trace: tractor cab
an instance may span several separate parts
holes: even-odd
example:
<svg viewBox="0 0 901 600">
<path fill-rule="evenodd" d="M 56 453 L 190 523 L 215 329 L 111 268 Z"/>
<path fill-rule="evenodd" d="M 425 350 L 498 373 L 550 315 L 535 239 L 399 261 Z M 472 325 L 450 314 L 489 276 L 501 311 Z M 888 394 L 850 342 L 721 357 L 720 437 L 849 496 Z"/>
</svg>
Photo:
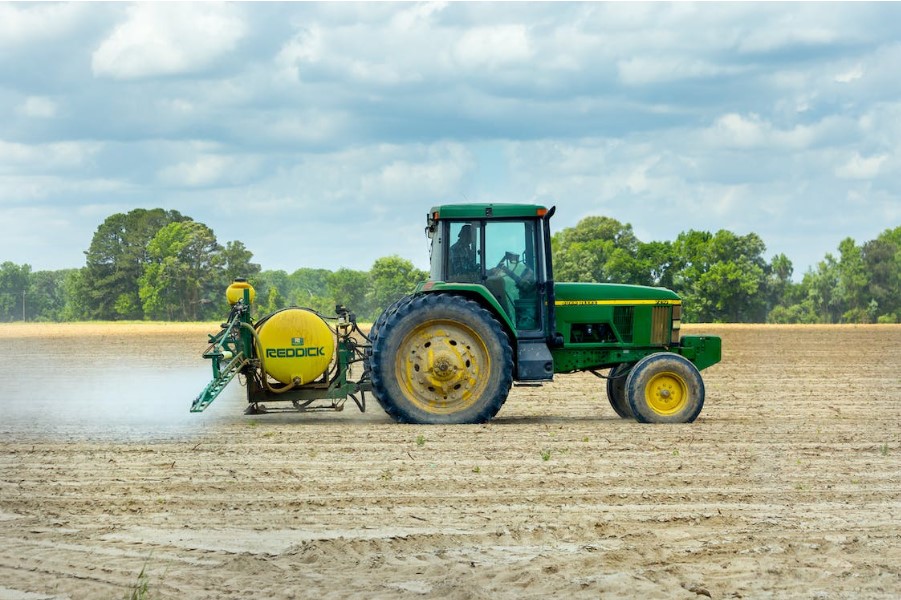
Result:
<svg viewBox="0 0 901 600">
<path fill-rule="evenodd" d="M 417 288 L 417 292 L 449 292 L 474 300 L 491 312 L 498 321 L 503 323 L 514 346 L 515 380 L 520 381 L 546 381 L 552 379 L 555 370 L 550 349 L 557 343 L 554 302 L 554 285 L 551 265 L 549 220 L 555 211 L 542 206 L 511 204 L 467 204 L 435 206 L 428 214 L 426 233 L 431 239 L 431 265 L 430 280 Z"/>
<path fill-rule="evenodd" d="M 551 282 L 547 220 L 550 215 L 547 209 L 533 205 L 468 204 L 464 205 L 445 205 L 431 209 L 426 232 L 431 239 L 431 259 L 430 282 L 479 285 L 488 291 L 502 312 L 515 337 L 545 337 L 551 328 L 548 316 L 542 308 L 547 305 L 548 283 Z"/>
</svg>

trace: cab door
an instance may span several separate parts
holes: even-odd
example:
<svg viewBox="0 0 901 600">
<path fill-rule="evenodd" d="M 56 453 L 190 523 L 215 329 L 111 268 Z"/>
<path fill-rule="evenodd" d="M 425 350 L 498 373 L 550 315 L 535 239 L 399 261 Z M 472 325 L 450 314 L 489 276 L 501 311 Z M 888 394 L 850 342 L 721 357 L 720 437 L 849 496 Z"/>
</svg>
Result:
<svg viewBox="0 0 901 600">
<path fill-rule="evenodd" d="M 541 308 L 544 304 L 545 280 L 542 239 L 539 233 L 539 222 L 534 219 L 524 220 L 506 220 L 488 221 L 484 223 L 484 255 L 485 273 L 484 284 L 507 313 L 517 330 L 526 336 L 543 331 L 544 327 Z"/>
</svg>

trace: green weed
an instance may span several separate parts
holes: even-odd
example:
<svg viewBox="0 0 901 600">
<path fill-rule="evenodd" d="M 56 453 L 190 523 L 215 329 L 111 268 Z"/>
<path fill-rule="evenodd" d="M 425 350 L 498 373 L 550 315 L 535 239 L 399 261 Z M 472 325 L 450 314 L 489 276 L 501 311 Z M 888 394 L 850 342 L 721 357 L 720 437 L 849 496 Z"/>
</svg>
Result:
<svg viewBox="0 0 901 600">
<path fill-rule="evenodd" d="M 551 457 L 551 450 L 549 449 L 545 449 L 541 450 L 540 455 L 543 461 L 549 461 Z"/>
<path fill-rule="evenodd" d="M 149 576 L 146 571 L 147 562 L 145 561 L 135 583 L 125 597 L 125 600 L 148 600 L 150 597 L 149 591 L 150 587 L 149 582 Z"/>
<path fill-rule="evenodd" d="M 418 435 L 415 441 L 416 445 L 420 447 L 425 445 L 426 440 L 424 436 L 425 435 L 419 434 L 421 435 Z"/>
</svg>

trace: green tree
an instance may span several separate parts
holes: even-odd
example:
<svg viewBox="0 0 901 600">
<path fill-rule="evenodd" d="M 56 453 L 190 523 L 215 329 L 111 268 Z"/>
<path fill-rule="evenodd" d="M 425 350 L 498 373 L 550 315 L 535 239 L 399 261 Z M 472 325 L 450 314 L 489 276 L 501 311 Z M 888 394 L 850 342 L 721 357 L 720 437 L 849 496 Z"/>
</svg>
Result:
<svg viewBox="0 0 901 600">
<path fill-rule="evenodd" d="M 262 307 L 266 307 L 270 305 L 270 301 L 273 297 L 278 299 L 276 308 L 283 308 L 286 304 L 287 292 L 289 288 L 288 275 L 284 270 L 266 270 L 249 279 L 250 283 L 254 286 L 257 294 L 257 299 L 256 303 Z M 272 310 L 267 311 L 263 308 L 258 309 L 263 312 L 272 312 Z M 275 290 L 275 296 L 273 296 L 273 290 Z"/>
<path fill-rule="evenodd" d="M 194 221 L 173 222 L 161 229 L 148 245 L 147 250 L 151 262 L 147 265 L 139 279 L 139 293 L 144 313 L 148 318 L 172 320 L 195 320 L 213 317 L 222 295 L 221 278 L 216 277 L 222 266 L 221 248 L 210 228 Z"/>
<path fill-rule="evenodd" d="M 411 262 L 396 255 L 376 259 L 370 270 L 370 287 L 368 301 L 375 313 L 380 313 L 391 304 L 402 297 L 412 292 L 418 282 L 428 280 L 428 273 L 417 269 Z M 376 319 L 378 314 L 374 314 Z"/>
<path fill-rule="evenodd" d="M 659 242 L 640 243 L 637 256 L 642 265 L 641 270 L 642 274 L 647 274 L 644 284 L 672 289 L 674 287 L 675 259 L 673 246 L 669 241 Z"/>
<path fill-rule="evenodd" d="M 171 223 L 191 220 L 178 212 L 157 208 L 152 210 L 136 209 L 126 214 L 118 213 L 107 218 L 98 228 L 86 253 L 86 265 L 83 281 L 87 295 L 88 317 L 95 319 L 139 319 L 143 317 L 143 304 L 139 297 L 139 280 L 151 259 L 147 252 L 149 243 L 163 227 Z"/>
<path fill-rule="evenodd" d="M 342 304 L 355 313 L 360 320 L 373 320 L 372 315 L 374 310 L 368 299 L 369 279 L 369 273 L 345 268 L 341 268 L 330 275 L 328 283 L 328 295 L 332 307 L 325 312 L 333 313 L 335 305 Z"/>
<path fill-rule="evenodd" d="M 802 284 L 812 311 L 816 316 L 816 322 L 823 323 L 835 323 L 840 322 L 844 306 L 839 291 L 840 274 L 838 263 L 832 254 L 827 254 L 824 260 L 818 263 L 816 269 L 812 269 L 805 273 Z"/>
<path fill-rule="evenodd" d="M 265 304 L 260 309 L 261 313 L 268 314 L 279 310 L 285 308 L 286 304 L 283 297 L 280 292 L 278 287 L 274 286 L 270 286 L 267 291 Z"/>
<path fill-rule="evenodd" d="M 862 250 L 862 257 L 868 277 L 867 284 L 867 297 L 876 303 L 876 311 L 877 319 L 888 322 L 898 322 L 901 318 L 901 226 L 891 229 L 887 229 L 875 239 L 864 244 Z"/>
<path fill-rule="evenodd" d="M 625 225 L 612 218 L 600 216 L 590 216 L 583 219 L 574 227 L 564 229 L 554 234 L 552 241 L 552 248 L 555 279 L 559 281 L 632 283 L 643 284 L 650 283 L 651 276 L 646 263 L 639 256 L 640 243 L 633 233 L 631 225 Z"/>
<path fill-rule="evenodd" d="M 897 322 L 901 313 L 899 301 L 901 297 L 901 227 L 886 230 L 876 238 L 858 247 L 852 238 L 845 238 L 839 245 L 839 259 L 829 253 L 815 268 L 808 270 L 800 284 L 788 284 L 781 302 L 770 314 L 769 320 L 773 322 L 806 322 L 827 323 L 850 322 Z"/>
<path fill-rule="evenodd" d="M 288 277 L 288 285 L 287 296 L 300 306 L 318 306 L 324 302 L 334 304 L 328 297 L 329 293 L 329 281 L 333 273 L 327 269 L 299 268 Z M 333 310 L 333 306 L 327 310 Z"/>
<path fill-rule="evenodd" d="M 251 262 L 253 255 L 245 246 L 241 241 L 229 241 L 225 246 L 221 253 L 221 259 L 223 264 L 224 274 L 224 280 L 226 287 L 236 278 L 241 277 L 245 278 L 252 282 L 257 275 L 261 272 L 261 265 Z"/>
<path fill-rule="evenodd" d="M 876 318 L 868 316 L 869 295 L 868 284 L 868 275 L 863 256 L 862 248 L 856 245 L 855 241 L 851 237 L 843 239 L 839 246 L 840 258 L 838 264 L 839 283 L 838 296 L 842 304 L 843 311 L 842 320 L 850 322 L 868 322 Z"/>
<path fill-rule="evenodd" d="M 812 302 L 806 299 L 806 293 L 802 285 L 794 283 L 791 279 L 794 269 L 791 261 L 783 254 L 778 254 L 771 259 L 767 284 L 770 309 L 767 316 L 767 322 L 774 323 L 816 323 L 817 319 Z"/>
<path fill-rule="evenodd" d="M 684 297 L 686 320 L 694 321 L 764 322 L 768 310 L 766 287 L 770 267 L 762 257 L 766 245 L 754 232 L 741 237 L 727 230 L 720 230 L 715 234 L 691 230 L 679 235 L 673 245 L 675 268 L 673 280 L 675 290 Z"/>
<path fill-rule="evenodd" d="M 24 311 L 27 301 L 31 268 L 29 264 L 19 265 L 7 261 L 0 265 L 0 321 L 8 322 L 21 320 L 25 319 Z"/>
<path fill-rule="evenodd" d="M 64 284 L 70 270 L 58 270 L 56 271 L 39 271 L 31 274 L 26 299 L 26 310 L 27 320 L 44 321 L 62 321 L 66 302 L 66 294 Z"/>
<path fill-rule="evenodd" d="M 90 304 L 90 292 L 85 280 L 86 268 L 68 270 L 61 284 L 63 292 L 64 305 L 60 315 L 60 321 L 74 321 L 89 320 L 92 310 Z"/>
</svg>

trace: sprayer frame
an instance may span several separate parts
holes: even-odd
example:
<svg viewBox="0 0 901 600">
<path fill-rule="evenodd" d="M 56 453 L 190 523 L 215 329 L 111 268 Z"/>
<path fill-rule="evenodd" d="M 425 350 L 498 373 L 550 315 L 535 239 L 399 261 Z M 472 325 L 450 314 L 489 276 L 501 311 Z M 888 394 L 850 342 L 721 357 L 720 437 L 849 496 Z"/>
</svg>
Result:
<svg viewBox="0 0 901 600">
<path fill-rule="evenodd" d="M 336 347 L 335 362 L 323 375 L 310 383 L 279 388 L 273 388 L 265 371 L 265 363 L 257 352 L 256 333 L 250 313 L 250 291 L 243 289 L 244 297 L 234 304 L 227 320 L 217 334 L 209 336 L 210 345 L 202 355 L 212 362 L 213 379 L 193 402 L 190 412 L 202 412 L 237 374 L 243 375 L 248 405 L 245 414 L 257 414 L 286 411 L 343 410 L 347 398 L 351 398 L 363 413 L 366 407 L 365 393 L 372 390 L 365 371 L 359 381 L 348 380 L 351 363 L 359 361 L 368 346 L 368 339 L 357 327 L 354 315 L 341 306 L 336 307 L 338 325 L 334 330 Z M 361 335 L 367 342 L 361 345 L 352 337 L 355 332 Z M 274 402 L 282 403 L 289 402 L 290 406 L 270 406 Z"/>
</svg>

